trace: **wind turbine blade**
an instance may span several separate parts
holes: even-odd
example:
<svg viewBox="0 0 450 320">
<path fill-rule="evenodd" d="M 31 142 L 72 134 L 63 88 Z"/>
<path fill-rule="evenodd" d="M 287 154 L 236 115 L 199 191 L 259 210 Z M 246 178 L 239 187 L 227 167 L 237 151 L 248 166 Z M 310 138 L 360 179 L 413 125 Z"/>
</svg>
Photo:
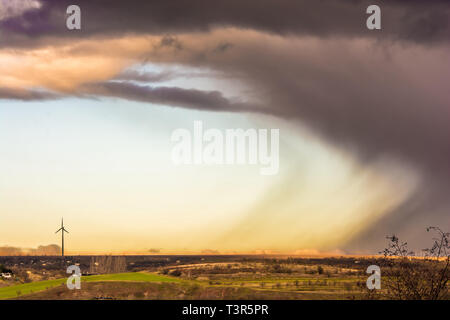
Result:
<svg viewBox="0 0 450 320">
<path fill-rule="evenodd" d="M 63 229 L 61 228 L 59 229 L 54 233 L 57 233 Z"/>
<path fill-rule="evenodd" d="M 63 230 L 64 232 L 69 233 L 64 227 Z"/>
</svg>

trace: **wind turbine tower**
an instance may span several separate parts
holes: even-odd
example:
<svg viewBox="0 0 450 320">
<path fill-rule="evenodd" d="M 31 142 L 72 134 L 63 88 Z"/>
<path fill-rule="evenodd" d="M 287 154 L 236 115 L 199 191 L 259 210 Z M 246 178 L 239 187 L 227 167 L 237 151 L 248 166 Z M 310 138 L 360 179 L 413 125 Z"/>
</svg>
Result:
<svg viewBox="0 0 450 320">
<path fill-rule="evenodd" d="M 69 233 L 64 227 L 63 223 L 63 219 L 62 217 L 61 224 L 61 228 L 56 231 L 55 233 L 57 233 L 61 231 L 62 239 L 62 257 L 64 257 L 64 232 Z"/>
</svg>

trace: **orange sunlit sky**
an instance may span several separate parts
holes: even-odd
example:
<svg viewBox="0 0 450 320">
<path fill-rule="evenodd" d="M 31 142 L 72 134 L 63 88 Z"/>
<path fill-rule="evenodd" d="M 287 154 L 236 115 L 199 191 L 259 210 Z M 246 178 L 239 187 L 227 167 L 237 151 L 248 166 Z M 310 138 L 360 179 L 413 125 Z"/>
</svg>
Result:
<svg viewBox="0 0 450 320">
<path fill-rule="evenodd" d="M 382 250 L 386 234 L 398 233 L 420 248 L 428 225 L 449 226 L 448 191 L 450 152 L 448 141 L 450 113 L 448 87 L 450 76 L 448 28 L 425 37 L 411 35 L 414 20 L 399 26 L 394 21 L 410 9 L 398 3 L 386 5 L 386 23 L 382 33 L 374 34 L 365 29 L 365 1 L 333 5 L 334 10 L 317 5 L 304 20 L 305 2 L 280 1 L 254 10 L 238 1 L 221 2 L 220 9 L 200 10 L 196 0 L 186 7 L 181 0 L 176 8 L 150 1 L 138 8 L 123 9 L 119 1 L 107 11 L 88 1 L 79 1 L 83 15 L 81 30 L 66 30 L 66 1 L 39 0 L 2 2 L 0 19 L 0 253 L 4 247 L 28 249 L 50 244 L 60 244 L 60 234 L 55 234 L 63 216 L 66 229 L 66 250 L 67 254 L 114 253 L 212 253 L 373 254 Z M 201 120 L 206 128 L 280 129 L 280 162 L 278 175 L 260 175 L 258 165 L 173 165 L 171 133 L 178 128 L 192 129 L 195 120 Z"/>
</svg>

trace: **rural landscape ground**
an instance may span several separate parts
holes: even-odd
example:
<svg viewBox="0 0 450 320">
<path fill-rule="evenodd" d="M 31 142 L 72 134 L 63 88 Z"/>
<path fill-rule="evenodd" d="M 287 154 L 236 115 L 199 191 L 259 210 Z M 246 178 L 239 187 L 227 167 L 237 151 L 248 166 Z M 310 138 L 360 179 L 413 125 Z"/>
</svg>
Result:
<svg viewBox="0 0 450 320">
<path fill-rule="evenodd" d="M 92 257 L 88 256 L 66 257 L 63 261 L 61 257 L 32 256 L 17 256 L 15 257 L 0 257 L 0 263 L 5 268 L 9 268 L 14 274 L 13 278 L 0 280 L 0 299 L 191 299 L 362 299 L 366 298 L 365 282 L 367 278 L 365 271 L 368 265 L 375 263 L 376 258 L 339 257 L 333 258 L 303 258 L 260 256 L 123 256 Z M 80 290 L 69 290 L 66 285 L 68 275 L 65 271 L 67 266 L 74 264 L 80 266 L 82 273 Z"/>
</svg>

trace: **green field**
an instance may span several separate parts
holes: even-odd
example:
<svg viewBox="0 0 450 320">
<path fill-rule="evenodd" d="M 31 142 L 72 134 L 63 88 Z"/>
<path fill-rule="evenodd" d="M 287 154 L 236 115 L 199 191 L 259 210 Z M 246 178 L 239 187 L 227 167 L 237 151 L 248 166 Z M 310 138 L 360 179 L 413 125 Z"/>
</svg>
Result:
<svg viewBox="0 0 450 320">
<path fill-rule="evenodd" d="M 129 273 L 108 274 L 102 275 L 88 276 L 82 277 L 82 281 L 90 282 L 91 281 L 121 281 L 142 282 L 179 282 L 184 281 L 180 279 L 168 276 L 160 275 L 152 273 L 140 272 L 131 272 Z"/>
<path fill-rule="evenodd" d="M 104 275 L 86 276 L 82 277 L 82 282 L 112 281 L 144 282 L 182 282 L 183 280 L 177 278 L 155 274 L 142 272 L 134 272 L 132 273 L 106 274 Z M 43 281 L 42 281 L 23 284 L 0 288 L 0 299 L 7 299 L 38 292 L 46 290 L 54 287 L 59 286 L 67 281 L 67 278 Z"/>
</svg>

